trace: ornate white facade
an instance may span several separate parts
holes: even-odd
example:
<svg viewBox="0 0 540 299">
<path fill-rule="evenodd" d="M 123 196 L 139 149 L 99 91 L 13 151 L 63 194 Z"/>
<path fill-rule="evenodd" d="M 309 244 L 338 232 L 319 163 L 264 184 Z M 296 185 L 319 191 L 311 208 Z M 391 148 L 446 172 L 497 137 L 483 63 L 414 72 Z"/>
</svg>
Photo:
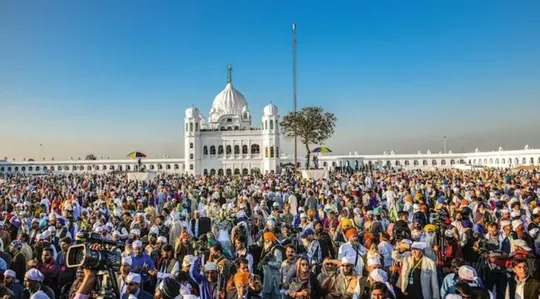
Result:
<svg viewBox="0 0 540 299">
<path fill-rule="evenodd" d="M 271 103 L 264 108 L 260 128 L 251 127 L 252 116 L 248 108 L 248 103 L 243 94 L 236 90 L 232 83 L 231 69 L 229 65 L 229 73 L 226 86 L 214 99 L 208 118 L 204 117 L 198 108 L 194 107 L 188 108 L 185 113 L 184 132 L 184 153 L 185 169 L 188 174 L 246 174 L 254 172 L 274 172 L 278 170 L 280 161 L 279 157 L 280 137 L 278 108 Z"/>
</svg>

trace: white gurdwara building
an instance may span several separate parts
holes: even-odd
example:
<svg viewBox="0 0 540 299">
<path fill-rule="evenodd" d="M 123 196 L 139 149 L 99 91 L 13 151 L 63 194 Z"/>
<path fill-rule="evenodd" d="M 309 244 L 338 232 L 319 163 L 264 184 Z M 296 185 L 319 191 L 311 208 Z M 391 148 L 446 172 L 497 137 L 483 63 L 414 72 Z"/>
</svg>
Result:
<svg viewBox="0 0 540 299">
<path fill-rule="evenodd" d="M 252 128 L 252 116 L 249 110 L 246 98 L 232 84 L 232 69 L 229 64 L 227 84 L 224 89 L 215 97 L 207 119 L 203 116 L 199 109 L 195 107 L 188 108 L 185 113 L 184 144 L 184 159 L 186 172 L 192 174 L 246 174 L 254 172 L 276 172 L 279 168 L 280 161 L 279 156 L 280 137 L 278 108 L 271 103 L 264 107 L 261 128 Z"/>
</svg>

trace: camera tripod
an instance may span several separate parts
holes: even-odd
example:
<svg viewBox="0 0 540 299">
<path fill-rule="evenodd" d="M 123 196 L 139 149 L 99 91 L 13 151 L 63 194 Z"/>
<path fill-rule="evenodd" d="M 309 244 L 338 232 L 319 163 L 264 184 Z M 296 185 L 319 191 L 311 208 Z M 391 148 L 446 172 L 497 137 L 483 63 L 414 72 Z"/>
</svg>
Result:
<svg viewBox="0 0 540 299">
<path fill-rule="evenodd" d="M 117 282 L 116 276 L 113 270 L 109 268 L 108 270 L 99 270 L 97 273 L 97 280 L 95 288 L 97 295 L 96 299 L 113 299 L 120 298 L 120 292 L 118 287 Z"/>
</svg>

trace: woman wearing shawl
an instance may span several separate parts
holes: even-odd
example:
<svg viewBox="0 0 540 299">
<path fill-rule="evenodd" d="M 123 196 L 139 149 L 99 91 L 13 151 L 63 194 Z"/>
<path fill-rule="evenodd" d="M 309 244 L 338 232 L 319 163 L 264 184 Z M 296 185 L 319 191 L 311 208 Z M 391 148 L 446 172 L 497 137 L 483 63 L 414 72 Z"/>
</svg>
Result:
<svg viewBox="0 0 540 299">
<path fill-rule="evenodd" d="M 308 298 L 313 299 L 318 298 L 321 294 L 321 290 L 320 285 L 315 274 L 310 271 L 310 265 L 308 260 L 306 256 L 302 256 L 298 258 L 296 265 L 296 276 L 292 281 L 289 286 L 289 295 L 291 298 L 308 299 Z"/>
</svg>

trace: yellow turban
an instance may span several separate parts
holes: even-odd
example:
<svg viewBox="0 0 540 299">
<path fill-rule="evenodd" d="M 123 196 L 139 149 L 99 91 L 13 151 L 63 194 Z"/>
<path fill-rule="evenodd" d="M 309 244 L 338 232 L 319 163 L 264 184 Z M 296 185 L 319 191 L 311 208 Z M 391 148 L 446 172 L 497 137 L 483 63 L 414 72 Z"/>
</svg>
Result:
<svg viewBox="0 0 540 299">
<path fill-rule="evenodd" d="M 344 230 L 349 227 L 352 227 L 353 224 L 352 221 L 346 218 L 341 221 L 341 229 Z"/>
<path fill-rule="evenodd" d="M 426 232 L 429 231 L 434 231 L 436 230 L 436 226 L 432 224 L 427 224 L 424 228 L 424 229 Z"/>
</svg>

